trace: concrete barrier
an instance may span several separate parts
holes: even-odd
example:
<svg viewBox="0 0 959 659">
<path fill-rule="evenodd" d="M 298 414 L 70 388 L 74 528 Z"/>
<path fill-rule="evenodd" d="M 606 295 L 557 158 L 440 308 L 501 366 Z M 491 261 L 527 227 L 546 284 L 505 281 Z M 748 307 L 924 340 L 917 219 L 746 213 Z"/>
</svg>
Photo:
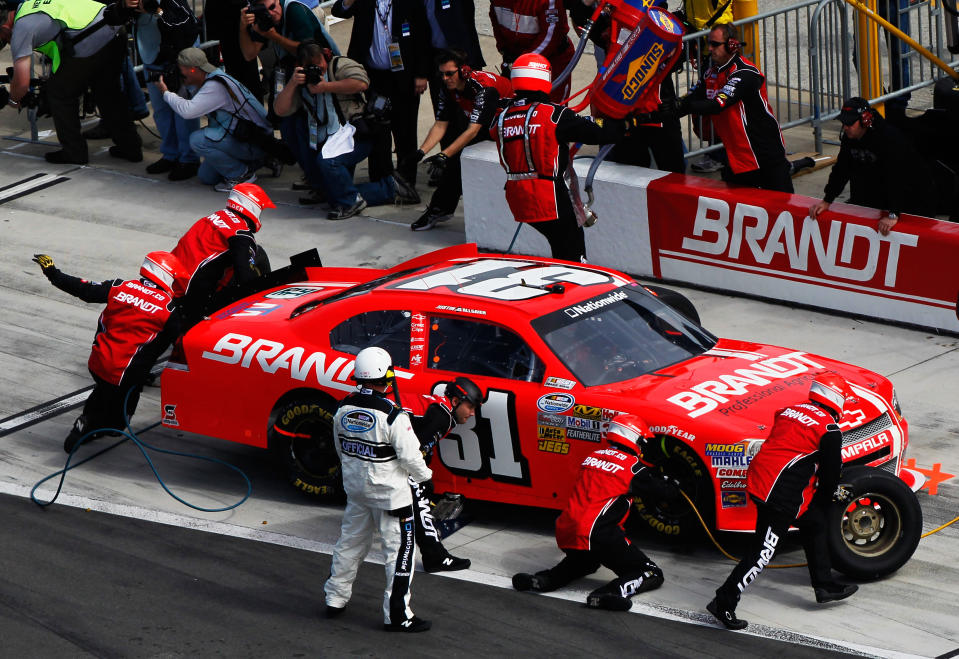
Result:
<svg viewBox="0 0 959 659">
<path fill-rule="evenodd" d="M 878 211 L 837 203 L 817 220 L 809 219 L 807 210 L 816 200 L 809 197 L 745 188 L 730 188 L 717 181 L 604 162 L 594 181 L 598 222 L 585 233 L 589 261 L 636 275 L 773 299 L 959 334 L 956 310 L 959 287 L 959 224 L 904 214 L 887 237 L 876 232 Z M 494 144 L 487 142 L 468 148 L 463 155 L 464 200 L 467 240 L 491 251 L 506 251 L 518 227 L 505 202 L 503 190 L 505 178 Z M 548 256 L 547 241 L 530 226 L 520 229 L 512 253 Z M 591 160 L 576 160 L 576 173 L 584 179 Z"/>
</svg>

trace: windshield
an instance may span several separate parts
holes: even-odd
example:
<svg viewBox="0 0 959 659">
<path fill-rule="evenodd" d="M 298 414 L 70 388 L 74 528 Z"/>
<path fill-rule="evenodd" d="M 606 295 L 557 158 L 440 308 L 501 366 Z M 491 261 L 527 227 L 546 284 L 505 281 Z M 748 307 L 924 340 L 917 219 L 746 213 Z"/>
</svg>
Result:
<svg viewBox="0 0 959 659">
<path fill-rule="evenodd" d="M 532 324 L 545 342 L 584 386 L 604 385 L 639 377 L 705 352 L 715 344 L 717 338 L 650 295 L 635 283 L 536 319 Z"/>
</svg>

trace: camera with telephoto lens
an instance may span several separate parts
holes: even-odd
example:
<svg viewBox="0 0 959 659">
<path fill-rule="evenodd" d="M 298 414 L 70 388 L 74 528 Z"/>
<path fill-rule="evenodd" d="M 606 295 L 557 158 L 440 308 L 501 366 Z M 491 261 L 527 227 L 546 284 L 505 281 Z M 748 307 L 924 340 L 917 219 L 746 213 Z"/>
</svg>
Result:
<svg viewBox="0 0 959 659">
<path fill-rule="evenodd" d="M 247 10 L 254 15 L 254 24 L 261 32 L 265 32 L 276 27 L 276 26 L 270 14 L 270 9 L 264 5 L 247 1 Z"/>
<path fill-rule="evenodd" d="M 315 85 L 322 81 L 323 73 L 319 66 L 313 65 L 309 65 L 302 70 L 306 78 L 306 84 L 311 85 Z"/>
<path fill-rule="evenodd" d="M 169 64 L 161 70 L 149 70 L 145 71 L 145 81 L 154 83 L 158 82 L 161 76 L 168 90 L 173 93 L 177 93 L 181 85 L 181 74 L 177 65 L 173 64 Z"/>
</svg>

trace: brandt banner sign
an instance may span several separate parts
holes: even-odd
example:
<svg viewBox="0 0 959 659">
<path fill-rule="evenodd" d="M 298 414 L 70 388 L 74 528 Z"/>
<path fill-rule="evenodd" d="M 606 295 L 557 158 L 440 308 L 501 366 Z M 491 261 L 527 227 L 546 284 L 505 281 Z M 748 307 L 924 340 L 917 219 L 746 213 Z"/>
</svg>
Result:
<svg viewBox="0 0 959 659">
<path fill-rule="evenodd" d="M 692 177 L 671 175 L 649 182 L 647 189 L 649 226 L 654 276 L 724 289 L 930 327 L 959 331 L 956 308 L 959 291 L 959 268 L 953 266 L 959 250 L 959 225 L 920 217 L 903 216 L 887 237 L 876 232 L 878 212 L 836 203 L 816 221 L 808 217 L 807 209 L 814 200 L 802 196 L 742 188 L 730 188 Z"/>
</svg>

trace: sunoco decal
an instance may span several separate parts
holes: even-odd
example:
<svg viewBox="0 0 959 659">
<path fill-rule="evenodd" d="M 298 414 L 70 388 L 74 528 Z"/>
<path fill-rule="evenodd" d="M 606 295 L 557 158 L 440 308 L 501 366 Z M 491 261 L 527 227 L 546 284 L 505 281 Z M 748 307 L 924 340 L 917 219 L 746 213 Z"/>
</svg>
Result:
<svg viewBox="0 0 959 659">
<path fill-rule="evenodd" d="M 721 491 L 721 506 L 723 509 L 745 507 L 747 502 L 745 493 L 737 491 Z"/>
<path fill-rule="evenodd" d="M 356 410 L 348 413 L 341 418 L 341 424 L 342 428 L 349 432 L 357 432 L 359 433 L 368 431 L 375 427 L 376 423 L 376 419 L 371 413 L 360 410 Z"/>
<path fill-rule="evenodd" d="M 537 407 L 544 412 L 561 413 L 570 409 L 575 403 L 575 399 L 571 394 L 555 393 L 549 393 L 540 397 L 537 402 Z"/>
</svg>

